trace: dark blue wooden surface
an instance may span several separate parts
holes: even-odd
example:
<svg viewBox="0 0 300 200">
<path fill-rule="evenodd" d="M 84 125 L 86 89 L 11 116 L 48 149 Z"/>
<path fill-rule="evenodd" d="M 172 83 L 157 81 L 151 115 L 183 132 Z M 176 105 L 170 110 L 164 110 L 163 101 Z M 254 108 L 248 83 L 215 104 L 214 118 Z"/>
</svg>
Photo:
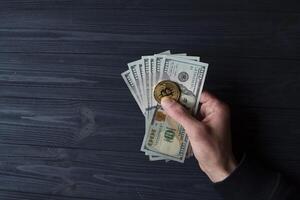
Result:
<svg viewBox="0 0 300 200">
<path fill-rule="evenodd" d="M 87 0 L 0 0 L 0 199 L 24 199 L 38 200 L 43 199 L 67 200 L 72 199 L 152 199 L 191 199 L 220 200 L 207 178 L 199 169 L 194 159 L 189 159 L 183 164 L 175 163 L 151 162 L 139 151 L 144 131 L 144 119 L 120 76 L 121 72 L 126 70 L 126 63 L 146 55 L 169 49 L 175 52 L 186 52 L 193 55 L 200 55 L 203 61 L 211 63 L 205 87 L 229 103 L 232 108 L 234 147 L 237 155 L 246 150 L 274 168 L 281 171 L 294 182 L 300 183 L 300 77 L 300 7 L 298 1 L 251 1 L 183 0 L 137 1 L 112 0 L 106 1 Z"/>
</svg>

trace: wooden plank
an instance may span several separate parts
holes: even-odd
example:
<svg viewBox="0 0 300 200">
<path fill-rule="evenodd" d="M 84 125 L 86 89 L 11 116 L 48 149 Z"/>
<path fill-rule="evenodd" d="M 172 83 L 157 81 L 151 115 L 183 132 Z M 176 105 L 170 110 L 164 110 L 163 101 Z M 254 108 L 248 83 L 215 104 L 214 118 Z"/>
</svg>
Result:
<svg viewBox="0 0 300 200">
<path fill-rule="evenodd" d="M 250 1 L 245 0 L 235 1 L 230 1 L 224 2 L 216 0 L 204 1 L 191 0 L 189 1 L 172 1 L 171 4 L 169 0 L 151 1 L 142 1 L 132 0 L 128 1 L 120 0 L 103 1 L 93 0 L 87 0 L 83 1 L 77 0 L 55 0 L 55 4 L 53 0 L 12 0 L 8 1 L 0 1 L 0 8 L 19 10 L 22 9 L 52 9 L 61 9 L 65 10 L 72 9 L 135 9 L 162 10 L 188 10 L 211 11 L 253 11 L 276 12 L 299 12 L 299 6 L 296 0 L 289 1 L 288 3 L 282 3 L 282 1 L 273 1 L 269 0 L 263 1 L 256 0 Z"/>
<path fill-rule="evenodd" d="M 144 119 L 140 112 L 131 108 L 126 104 L 106 102 L 98 103 L 86 103 L 86 102 L 47 100 L 39 99 L 35 100 L 29 99 L 8 99 L 0 98 L 1 109 L 0 114 L 1 118 L 0 133 L 2 142 L 25 144 L 56 146 L 79 147 L 110 150 L 118 148 L 121 151 L 139 151 L 144 133 Z"/>
<path fill-rule="evenodd" d="M 81 198 L 71 197 L 61 196 L 57 195 L 34 193 L 30 193 L 15 191 L 6 191 L 0 190 L 0 197 L 1 199 L 10 200 L 20 200 L 18 199 L 27 200 L 45 200 L 43 199 L 52 200 L 96 200 L 93 198 L 85 198 L 79 197 Z"/>
<path fill-rule="evenodd" d="M 161 49 L 175 49 L 180 52 L 188 50 L 193 53 L 198 53 L 204 56 L 264 57 L 298 59 L 299 51 L 299 38 L 294 36 L 300 33 L 299 18 L 299 13 L 279 13 L 275 14 L 265 13 L 213 12 L 200 12 L 196 10 L 179 11 L 165 10 L 161 11 L 135 10 L 97 10 L 83 10 L 78 9 L 64 12 L 57 10 L 34 10 L 6 11 L 0 12 L 0 32 L 2 39 L 0 43 L 0 52 L 32 52 L 55 53 L 80 53 L 141 55 L 148 54 Z M 190 34 L 186 35 L 187 29 Z M 294 45 L 289 45 L 291 41 Z"/>
</svg>

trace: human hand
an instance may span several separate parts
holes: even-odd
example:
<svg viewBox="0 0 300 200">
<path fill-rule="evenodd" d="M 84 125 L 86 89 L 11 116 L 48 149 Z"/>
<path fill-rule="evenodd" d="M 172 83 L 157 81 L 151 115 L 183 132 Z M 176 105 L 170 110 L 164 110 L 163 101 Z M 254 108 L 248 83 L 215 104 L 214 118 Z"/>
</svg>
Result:
<svg viewBox="0 0 300 200">
<path fill-rule="evenodd" d="M 176 121 L 183 126 L 188 136 L 195 156 L 198 161 L 200 167 L 203 172 L 206 173 L 212 182 L 218 182 L 224 180 L 237 166 L 232 150 L 231 139 L 230 116 L 230 112 L 229 107 L 211 94 L 207 92 L 203 92 L 200 99 L 201 104 L 200 112 L 203 118 L 203 119 L 192 117 L 185 108 L 171 98 L 165 97 L 161 99 L 161 104 L 166 113 Z"/>
</svg>

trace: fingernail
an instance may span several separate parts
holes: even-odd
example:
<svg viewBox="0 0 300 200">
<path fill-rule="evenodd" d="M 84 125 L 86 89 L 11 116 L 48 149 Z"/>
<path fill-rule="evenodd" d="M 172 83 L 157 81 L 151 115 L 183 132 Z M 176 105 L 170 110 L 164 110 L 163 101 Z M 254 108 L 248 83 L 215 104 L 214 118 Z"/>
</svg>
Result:
<svg viewBox="0 0 300 200">
<path fill-rule="evenodd" d="M 163 108 L 166 107 L 170 106 L 173 102 L 174 104 L 174 100 L 172 98 L 168 97 L 163 97 L 161 100 L 161 104 Z"/>
</svg>

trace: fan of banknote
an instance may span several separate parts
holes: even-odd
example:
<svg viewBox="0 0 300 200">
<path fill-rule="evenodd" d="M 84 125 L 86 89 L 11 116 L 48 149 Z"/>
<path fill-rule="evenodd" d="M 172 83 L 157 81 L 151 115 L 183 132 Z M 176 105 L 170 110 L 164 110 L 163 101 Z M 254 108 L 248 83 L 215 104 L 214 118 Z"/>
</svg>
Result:
<svg viewBox="0 0 300 200">
<path fill-rule="evenodd" d="M 195 115 L 198 110 L 200 95 L 202 91 L 208 67 L 207 63 L 200 62 L 200 57 L 194 56 L 189 56 L 185 53 L 173 54 L 169 51 L 160 53 L 149 56 L 142 56 L 141 59 L 128 63 L 128 70 L 121 74 L 133 97 L 145 117 L 145 133 L 141 148 L 142 151 L 148 156 L 150 161 L 162 160 L 184 162 L 185 158 L 190 157 L 192 154 L 188 138 L 183 127 L 166 114 L 160 104 L 161 98 L 166 97 L 173 98 L 185 107 L 190 113 Z"/>
</svg>

